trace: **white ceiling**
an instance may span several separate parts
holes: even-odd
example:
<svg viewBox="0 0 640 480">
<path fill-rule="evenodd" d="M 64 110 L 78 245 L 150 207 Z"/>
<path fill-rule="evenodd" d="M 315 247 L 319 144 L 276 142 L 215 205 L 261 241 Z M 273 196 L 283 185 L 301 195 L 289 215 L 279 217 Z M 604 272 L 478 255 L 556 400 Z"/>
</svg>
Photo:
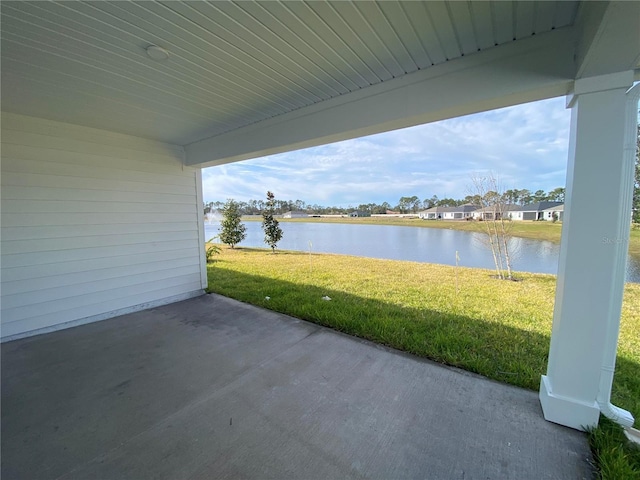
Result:
<svg viewBox="0 0 640 480">
<path fill-rule="evenodd" d="M 569 93 L 575 79 L 631 70 L 640 79 L 640 2 L 614 1 L 283 1 L 4 1 L 0 1 L 1 41 L 1 110 L 163 141 L 185 147 L 187 165 L 208 166 L 370 134 Z M 145 52 L 153 44 L 170 52 L 167 61 L 152 60 Z"/>
<path fill-rule="evenodd" d="M 416 72 L 491 50 L 499 46 L 574 25 L 581 9 L 578 1 L 536 2 L 519 1 L 427 2 L 405 1 L 319 2 L 184 2 L 126 1 L 76 2 L 2 1 L 2 110 L 94 127 L 185 145 L 206 138 L 213 137 L 371 87 Z M 155 44 L 171 53 L 167 61 L 154 61 L 145 54 L 145 47 Z"/>
</svg>

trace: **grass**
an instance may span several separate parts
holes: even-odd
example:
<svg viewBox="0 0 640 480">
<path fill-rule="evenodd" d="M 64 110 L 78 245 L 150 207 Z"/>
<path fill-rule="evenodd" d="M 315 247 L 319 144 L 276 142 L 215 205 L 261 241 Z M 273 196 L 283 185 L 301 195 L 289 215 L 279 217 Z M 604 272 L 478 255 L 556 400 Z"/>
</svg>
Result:
<svg viewBox="0 0 640 480">
<path fill-rule="evenodd" d="M 627 441 L 621 428 L 616 424 L 605 417 L 601 416 L 599 427 L 589 433 L 589 442 L 591 449 L 594 454 L 594 459 L 599 471 L 600 478 L 605 479 L 635 479 L 640 478 L 640 447 L 625 447 Z"/>
<path fill-rule="evenodd" d="M 630 233 L 629 252 L 632 256 L 636 257 L 640 257 L 640 226 L 636 223 Z"/>
<path fill-rule="evenodd" d="M 280 252 L 274 255 L 263 249 L 223 248 L 223 252 L 209 268 L 210 291 L 330 327 L 343 332 L 474 372 L 507 383 L 534 390 L 538 389 L 540 376 L 546 372 L 555 290 L 555 275 L 520 273 L 520 282 L 500 282 L 490 278 L 491 271 L 429 264 L 299 252 Z M 640 416 L 640 284 L 626 284 L 617 366 L 612 399 L 613 403 L 632 412 L 636 418 Z M 603 478 L 640 478 L 640 450 L 624 445 L 618 428 L 605 422 L 589 436 Z M 331 301 L 322 300 L 322 296 L 329 296 Z"/>
</svg>

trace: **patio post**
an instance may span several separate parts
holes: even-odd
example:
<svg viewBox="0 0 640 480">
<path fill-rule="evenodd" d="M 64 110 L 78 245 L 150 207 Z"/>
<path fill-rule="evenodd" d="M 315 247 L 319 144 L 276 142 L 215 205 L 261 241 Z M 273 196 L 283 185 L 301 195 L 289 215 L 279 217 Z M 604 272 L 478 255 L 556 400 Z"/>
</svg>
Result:
<svg viewBox="0 0 640 480">
<path fill-rule="evenodd" d="M 550 421 L 578 429 L 597 425 L 600 412 L 625 425 L 633 424 L 633 418 L 629 413 L 610 404 L 608 396 L 612 381 L 619 330 L 629 237 L 634 171 L 633 159 L 624 154 L 627 101 L 626 92 L 633 83 L 633 71 L 575 80 L 574 93 L 568 96 L 567 106 L 572 109 L 564 220 L 561 241 L 554 314 L 547 375 L 542 376 L 539 396 L 545 418 Z"/>
</svg>

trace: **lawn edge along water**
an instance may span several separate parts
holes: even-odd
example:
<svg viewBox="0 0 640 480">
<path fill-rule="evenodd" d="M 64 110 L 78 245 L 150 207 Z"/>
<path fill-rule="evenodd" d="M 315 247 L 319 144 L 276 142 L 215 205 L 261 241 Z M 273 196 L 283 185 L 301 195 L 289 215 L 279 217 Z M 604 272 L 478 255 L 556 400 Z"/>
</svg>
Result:
<svg viewBox="0 0 640 480">
<path fill-rule="evenodd" d="M 268 249 L 224 248 L 208 269 L 209 291 L 329 327 L 333 329 L 439 362 L 461 368 L 506 383 L 534 390 L 538 389 L 540 377 L 546 371 L 556 283 L 555 275 L 519 273 L 519 282 L 502 281 L 490 278 L 493 271 L 414 262 L 374 259 L 341 255 L 283 251 L 273 254 Z M 612 402 L 632 412 L 636 418 L 640 416 L 640 284 L 626 284 L 617 364 Z M 621 430 L 602 421 L 602 426 L 590 433 L 590 441 L 603 478 L 640 478 L 640 450 L 621 441 Z"/>
</svg>

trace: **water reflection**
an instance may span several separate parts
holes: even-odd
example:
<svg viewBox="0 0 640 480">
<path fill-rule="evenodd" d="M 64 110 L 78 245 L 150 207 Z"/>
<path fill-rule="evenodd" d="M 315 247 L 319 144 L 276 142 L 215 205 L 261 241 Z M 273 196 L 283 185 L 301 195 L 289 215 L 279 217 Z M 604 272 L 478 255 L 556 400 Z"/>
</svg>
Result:
<svg viewBox="0 0 640 480">
<path fill-rule="evenodd" d="M 494 267 L 491 252 L 484 243 L 482 234 L 446 229 L 376 225 L 360 225 L 317 223 L 280 223 L 284 235 L 278 247 L 282 249 L 353 255 L 366 257 L 413 261 L 451 265 L 455 265 L 457 251 L 461 266 L 490 269 Z M 531 239 L 511 238 L 510 243 L 513 259 L 512 263 L 515 271 L 557 274 L 559 245 L 551 242 Z M 240 245 L 247 247 L 265 247 L 264 236 L 260 222 L 245 222 L 247 229 L 247 237 Z M 627 281 L 640 283 L 640 260 L 629 256 L 627 270 Z M 205 225 L 205 237 L 208 239 L 218 234 L 219 224 Z"/>
</svg>

